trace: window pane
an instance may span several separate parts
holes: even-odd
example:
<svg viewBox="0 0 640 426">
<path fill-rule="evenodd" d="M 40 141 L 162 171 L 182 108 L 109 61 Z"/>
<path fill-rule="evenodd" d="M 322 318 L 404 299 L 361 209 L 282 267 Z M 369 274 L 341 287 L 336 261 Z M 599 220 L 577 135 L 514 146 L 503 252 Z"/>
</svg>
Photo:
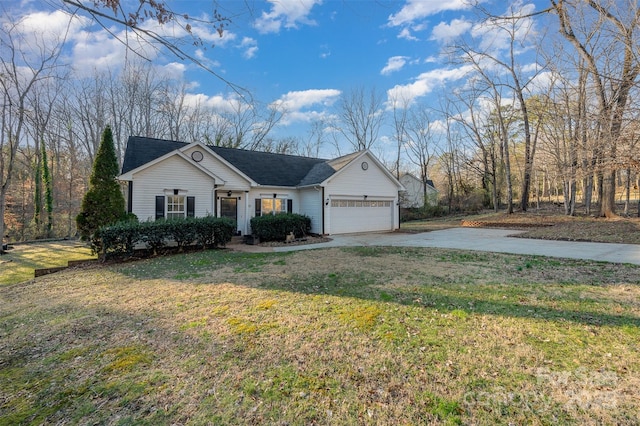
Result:
<svg viewBox="0 0 640 426">
<path fill-rule="evenodd" d="M 261 215 L 265 215 L 272 214 L 273 210 L 273 199 L 262 199 L 261 203 L 262 207 L 261 205 L 262 210 Z"/>
<path fill-rule="evenodd" d="M 168 195 L 167 198 L 167 219 L 184 218 L 185 214 L 185 196 L 177 195 Z"/>
</svg>

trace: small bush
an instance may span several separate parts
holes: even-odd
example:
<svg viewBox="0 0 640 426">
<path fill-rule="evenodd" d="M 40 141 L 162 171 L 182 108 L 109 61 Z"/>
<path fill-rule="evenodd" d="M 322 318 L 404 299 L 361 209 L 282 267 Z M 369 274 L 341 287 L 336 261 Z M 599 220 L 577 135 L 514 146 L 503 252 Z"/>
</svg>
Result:
<svg viewBox="0 0 640 426">
<path fill-rule="evenodd" d="M 98 254 L 101 258 L 105 259 L 110 257 L 128 255 L 132 254 L 136 245 L 143 244 L 155 254 L 161 249 L 168 246 L 172 241 L 176 243 L 180 251 L 195 242 L 203 248 L 223 246 L 231 240 L 236 227 L 235 221 L 226 218 L 204 217 L 146 222 L 128 221 L 109 226 L 101 227 L 93 234 L 91 242 L 93 252 Z"/>
<path fill-rule="evenodd" d="M 308 234 L 311 228 L 311 220 L 308 216 L 289 213 L 284 214 L 268 215 L 255 217 L 251 219 L 251 224 L 252 234 L 257 237 L 262 241 L 285 241 L 287 235 L 293 232 L 296 238 L 300 238 Z"/>
<path fill-rule="evenodd" d="M 441 217 L 446 215 L 445 209 L 440 205 L 426 205 L 419 208 L 402 208 L 400 214 L 400 218 L 401 222 L 413 221 L 414 220 L 419 220 L 437 217 Z"/>
</svg>

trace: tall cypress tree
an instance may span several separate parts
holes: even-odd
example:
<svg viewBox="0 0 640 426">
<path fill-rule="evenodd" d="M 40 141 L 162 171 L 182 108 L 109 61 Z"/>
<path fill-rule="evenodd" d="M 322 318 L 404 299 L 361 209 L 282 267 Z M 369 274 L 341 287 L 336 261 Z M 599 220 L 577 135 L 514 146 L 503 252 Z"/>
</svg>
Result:
<svg viewBox="0 0 640 426">
<path fill-rule="evenodd" d="M 103 132 L 99 149 L 94 162 L 89 188 L 83 199 L 80 213 L 75 220 L 82 239 L 88 239 L 100 227 L 115 223 L 125 218 L 125 201 L 119 185 L 115 178 L 118 176 L 119 169 L 110 125 Z"/>
<path fill-rule="evenodd" d="M 43 140 L 42 145 L 42 151 L 41 159 L 42 163 L 42 182 L 44 186 L 45 196 L 44 195 L 45 205 L 45 209 L 47 213 L 46 237 L 51 237 L 53 224 L 53 197 L 51 173 L 48 164 L 48 160 L 46 151 L 46 147 Z"/>
</svg>

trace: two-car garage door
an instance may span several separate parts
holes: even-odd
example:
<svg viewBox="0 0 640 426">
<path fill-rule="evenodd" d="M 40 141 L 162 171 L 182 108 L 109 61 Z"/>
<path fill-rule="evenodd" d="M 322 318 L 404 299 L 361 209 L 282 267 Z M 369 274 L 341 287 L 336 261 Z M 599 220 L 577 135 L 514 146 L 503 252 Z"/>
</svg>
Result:
<svg viewBox="0 0 640 426">
<path fill-rule="evenodd" d="M 393 230 L 393 201 L 387 200 L 365 200 L 361 199 L 332 199 L 330 204 L 329 215 L 330 233 L 334 234 Z"/>
</svg>

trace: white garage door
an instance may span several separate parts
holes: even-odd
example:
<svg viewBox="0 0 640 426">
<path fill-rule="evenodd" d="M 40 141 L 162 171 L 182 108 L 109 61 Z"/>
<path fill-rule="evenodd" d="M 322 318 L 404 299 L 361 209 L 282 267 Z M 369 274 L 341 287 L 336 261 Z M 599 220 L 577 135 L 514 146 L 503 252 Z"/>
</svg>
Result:
<svg viewBox="0 0 640 426">
<path fill-rule="evenodd" d="M 357 200 L 349 199 L 341 200 L 335 199 L 331 201 L 330 218 L 330 233 L 334 234 L 377 231 L 385 231 L 393 229 L 393 202 L 388 200 L 370 200 L 364 201 L 361 199 Z"/>
</svg>

